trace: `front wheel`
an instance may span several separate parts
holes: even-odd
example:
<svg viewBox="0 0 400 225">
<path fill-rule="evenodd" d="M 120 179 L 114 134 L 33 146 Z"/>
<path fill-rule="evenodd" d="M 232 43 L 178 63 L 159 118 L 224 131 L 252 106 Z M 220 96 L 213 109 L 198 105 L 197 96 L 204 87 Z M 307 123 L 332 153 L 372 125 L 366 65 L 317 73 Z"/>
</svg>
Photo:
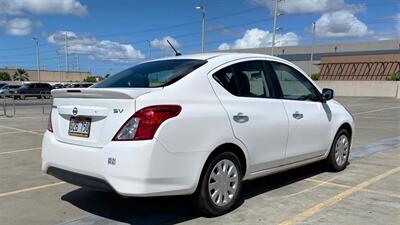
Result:
<svg viewBox="0 0 400 225">
<path fill-rule="evenodd" d="M 339 171 L 343 170 L 347 167 L 349 155 L 350 153 L 350 136 L 348 131 L 344 129 L 341 129 L 336 135 L 329 154 L 326 160 L 326 163 L 329 168 L 334 171 Z"/>
<path fill-rule="evenodd" d="M 239 199 L 242 185 L 242 170 L 240 161 L 236 155 L 230 152 L 224 152 L 214 158 L 206 167 L 200 182 L 198 191 L 196 195 L 197 206 L 202 213 L 207 216 L 218 216 L 226 213 L 232 210 L 236 205 Z"/>
</svg>

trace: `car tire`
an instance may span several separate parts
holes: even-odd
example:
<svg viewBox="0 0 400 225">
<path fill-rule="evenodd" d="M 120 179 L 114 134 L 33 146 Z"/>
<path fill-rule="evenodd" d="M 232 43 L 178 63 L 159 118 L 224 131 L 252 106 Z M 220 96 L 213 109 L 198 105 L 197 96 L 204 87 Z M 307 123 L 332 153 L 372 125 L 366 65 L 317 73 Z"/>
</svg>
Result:
<svg viewBox="0 0 400 225">
<path fill-rule="evenodd" d="M 26 99 L 26 96 L 22 94 L 19 96 L 19 99 L 24 100 Z"/>
<path fill-rule="evenodd" d="M 239 158 L 232 152 L 223 152 L 215 157 L 207 163 L 203 171 L 202 175 L 196 195 L 195 194 L 196 205 L 199 211 L 205 216 L 210 216 L 212 217 L 224 214 L 234 209 L 238 202 L 242 186 L 242 169 Z"/>
<path fill-rule="evenodd" d="M 344 170 L 347 166 L 350 153 L 351 142 L 351 138 L 348 131 L 345 129 L 340 129 L 336 135 L 331 147 L 330 152 L 326 160 L 326 164 L 330 170 L 337 172 L 340 171 Z"/>
</svg>

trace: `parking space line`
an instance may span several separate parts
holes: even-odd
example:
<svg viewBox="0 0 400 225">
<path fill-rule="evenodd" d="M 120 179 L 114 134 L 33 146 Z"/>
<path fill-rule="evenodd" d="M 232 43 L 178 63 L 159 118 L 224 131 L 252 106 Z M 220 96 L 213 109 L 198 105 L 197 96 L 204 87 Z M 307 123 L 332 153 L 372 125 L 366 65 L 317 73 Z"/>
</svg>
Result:
<svg viewBox="0 0 400 225">
<path fill-rule="evenodd" d="M 4 132 L 0 133 L 0 135 L 16 134 L 19 133 L 29 133 L 26 131 L 13 131 L 9 132 Z M 33 130 L 30 132 L 43 132 L 45 131 L 39 130 Z"/>
<path fill-rule="evenodd" d="M 22 152 L 32 151 L 42 149 L 40 148 L 30 148 L 28 149 L 23 149 L 10 151 L 4 152 L 0 152 L 0 155 L 12 154 Z"/>
<path fill-rule="evenodd" d="M 46 119 L 49 117 L 47 116 L 34 117 L 30 117 L 28 116 L 26 117 L 18 117 L 4 118 L 0 118 L 0 120 L 4 120 L 17 119 L 33 119 L 37 118 L 36 119 L 38 118 L 43 119 L 41 118 Z"/>
<path fill-rule="evenodd" d="M 390 107 L 386 108 L 382 108 L 368 111 L 367 111 L 355 113 L 352 113 L 353 116 L 358 115 L 367 114 L 369 113 L 382 111 L 392 109 L 399 109 L 400 107 Z"/>
<path fill-rule="evenodd" d="M 0 125 L 0 127 L 5 128 L 11 129 L 22 132 L 26 132 L 35 134 L 39 135 L 43 135 L 43 133 L 36 132 L 34 131 L 28 130 L 17 128 L 7 126 L 3 125 Z"/>
<path fill-rule="evenodd" d="M 325 186 L 327 185 L 339 187 L 349 189 L 353 187 L 354 186 L 352 186 L 341 184 L 336 183 L 327 181 L 323 181 L 316 179 L 311 178 L 307 178 L 306 181 L 313 182 L 319 184 L 323 185 L 321 186 Z M 400 198 L 400 195 L 394 194 L 384 191 L 377 191 L 366 188 L 364 188 L 359 191 L 362 191 L 377 194 L 383 195 L 396 198 Z"/>
<path fill-rule="evenodd" d="M 372 178 L 365 181 L 338 194 L 307 209 L 304 211 L 278 224 L 281 225 L 292 225 L 298 223 L 307 219 L 324 209 L 333 205 L 348 197 L 352 194 L 358 192 L 372 184 L 376 183 L 384 178 L 400 171 L 400 166 L 395 168 L 394 168 Z"/>
<path fill-rule="evenodd" d="M 56 186 L 67 183 L 65 182 L 56 182 L 58 183 L 54 183 L 38 186 L 36 186 L 28 188 L 18 190 L 2 193 L 0 193 L 0 198 L 3 197 L 9 196 L 21 193 L 37 190 L 46 188 Z"/>
</svg>

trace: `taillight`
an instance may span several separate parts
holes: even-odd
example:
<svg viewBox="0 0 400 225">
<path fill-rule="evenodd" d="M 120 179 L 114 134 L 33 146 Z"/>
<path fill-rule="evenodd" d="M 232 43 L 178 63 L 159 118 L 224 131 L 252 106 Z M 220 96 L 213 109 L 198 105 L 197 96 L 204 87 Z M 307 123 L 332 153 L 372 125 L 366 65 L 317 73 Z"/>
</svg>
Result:
<svg viewBox="0 0 400 225">
<path fill-rule="evenodd" d="M 136 112 L 131 118 L 127 120 L 114 137 L 112 141 L 121 141 L 144 140 L 149 140 L 153 138 L 159 126 L 165 121 L 170 118 L 175 117 L 181 112 L 181 106 L 177 105 L 158 105 L 146 107 Z"/>
<path fill-rule="evenodd" d="M 52 121 L 52 113 L 50 110 L 49 118 L 48 119 L 48 123 L 47 130 L 51 132 L 53 132 Z"/>
</svg>

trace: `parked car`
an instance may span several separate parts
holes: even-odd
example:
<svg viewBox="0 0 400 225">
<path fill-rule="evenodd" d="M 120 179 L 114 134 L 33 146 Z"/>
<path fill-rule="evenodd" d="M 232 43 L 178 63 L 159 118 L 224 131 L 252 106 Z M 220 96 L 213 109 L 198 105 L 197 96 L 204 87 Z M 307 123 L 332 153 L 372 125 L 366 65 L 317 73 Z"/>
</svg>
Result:
<svg viewBox="0 0 400 225">
<path fill-rule="evenodd" d="M 93 83 L 72 83 L 74 84 L 69 84 L 65 87 L 70 88 L 87 88 L 93 85 Z"/>
<path fill-rule="evenodd" d="M 52 88 L 55 89 L 65 88 L 67 86 L 65 84 L 59 83 L 60 84 L 56 84 L 52 85 Z"/>
<path fill-rule="evenodd" d="M 47 131 L 44 135 L 42 149 L 42 170 L 62 180 L 81 186 L 95 189 L 114 191 L 124 196 L 194 195 L 195 203 L 203 214 L 213 216 L 221 215 L 233 209 L 238 202 L 243 181 L 275 173 L 322 160 L 334 171 L 341 171 L 347 167 L 354 127 L 352 116 L 342 105 L 333 99 L 334 91 L 330 89 L 320 89 L 300 68 L 285 60 L 267 55 L 236 53 L 213 53 L 171 57 L 142 63 L 119 73 L 87 89 L 61 89 L 52 91 L 54 99 Z"/>
<path fill-rule="evenodd" d="M 11 85 L 7 84 L 3 86 L 0 89 L 0 94 L 11 94 L 16 93 L 14 92 L 22 86 L 20 85 Z"/>
<path fill-rule="evenodd" d="M 41 98 L 42 96 L 45 98 L 49 98 L 50 96 L 50 91 L 52 90 L 52 86 L 50 84 L 46 83 L 25 83 L 27 84 L 23 84 L 20 88 L 15 91 L 15 94 L 19 94 L 19 96 L 15 96 L 15 98 L 24 100 L 27 97 L 32 97 Z"/>
</svg>

